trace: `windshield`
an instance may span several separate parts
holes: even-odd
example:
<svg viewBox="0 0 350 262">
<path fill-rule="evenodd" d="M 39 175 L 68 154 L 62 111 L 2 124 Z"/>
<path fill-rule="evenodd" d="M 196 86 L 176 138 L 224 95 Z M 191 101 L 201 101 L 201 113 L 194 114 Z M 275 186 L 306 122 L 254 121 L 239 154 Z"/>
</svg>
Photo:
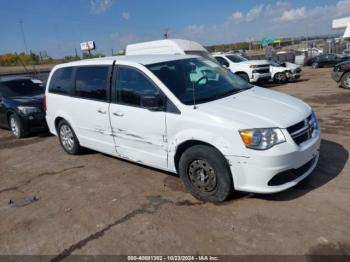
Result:
<svg viewBox="0 0 350 262">
<path fill-rule="evenodd" d="M 147 68 L 157 76 L 181 102 L 187 105 L 202 103 L 222 98 L 250 88 L 253 86 L 248 83 L 228 70 L 223 68 L 217 64 L 203 58 L 193 58 L 191 59 L 187 59 L 171 61 L 148 65 Z"/>
<path fill-rule="evenodd" d="M 192 55 L 197 55 L 209 60 L 215 63 L 218 63 L 216 59 L 209 54 L 208 52 L 204 51 L 197 51 L 191 50 L 193 51 L 185 51 L 185 54 Z"/>
<path fill-rule="evenodd" d="M 233 62 L 236 63 L 247 61 L 249 60 L 239 55 L 226 55 L 227 58 Z"/>
<path fill-rule="evenodd" d="M 15 80 L 13 81 L 7 81 L 1 82 L 1 88 L 0 86 L 1 92 L 2 94 L 7 97 L 24 96 L 36 96 L 34 95 L 44 94 L 45 91 L 43 86 L 42 85 L 33 83 L 31 80 Z"/>
</svg>

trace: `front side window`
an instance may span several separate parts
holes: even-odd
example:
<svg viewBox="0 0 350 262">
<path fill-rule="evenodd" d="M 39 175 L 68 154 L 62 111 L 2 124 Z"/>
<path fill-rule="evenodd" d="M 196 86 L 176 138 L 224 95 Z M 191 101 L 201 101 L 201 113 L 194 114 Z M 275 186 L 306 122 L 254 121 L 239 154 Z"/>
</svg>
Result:
<svg viewBox="0 0 350 262">
<path fill-rule="evenodd" d="M 137 70 L 129 67 L 119 67 L 117 75 L 117 103 L 122 104 L 139 107 L 145 107 L 143 104 L 143 99 L 149 97 L 159 97 L 160 95 L 158 88 L 143 74 Z"/>
<path fill-rule="evenodd" d="M 227 55 L 226 57 L 233 62 L 237 63 L 247 61 L 247 59 L 241 56 L 237 55 Z"/>
<path fill-rule="evenodd" d="M 66 95 L 71 94 L 71 91 L 73 87 L 72 80 L 73 68 L 71 67 L 67 67 L 65 68 L 61 68 L 56 70 L 53 75 L 50 82 L 49 91 L 51 93 L 64 94 Z"/>
<path fill-rule="evenodd" d="M 101 101 L 106 101 L 107 99 L 108 76 L 109 68 L 108 66 L 87 66 L 78 68 L 76 73 L 75 88 L 75 96 L 83 98 L 91 99 Z"/>
<path fill-rule="evenodd" d="M 229 67 L 229 63 L 222 57 L 215 57 L 215 58 L 220 64 L 224 66 Z"/>
<path fill-rule="evenodd" d="M 196 103 L 202 103 L 218 99 L 251 88 L 252 86 L 242 79 L 228 70 L 221 67 L 217 64 L 203 58 L 190 58 L 147 65 L 147 68 L 160 79 L 177 98 L 183 103 L 188 105 Z"/>
</svg>

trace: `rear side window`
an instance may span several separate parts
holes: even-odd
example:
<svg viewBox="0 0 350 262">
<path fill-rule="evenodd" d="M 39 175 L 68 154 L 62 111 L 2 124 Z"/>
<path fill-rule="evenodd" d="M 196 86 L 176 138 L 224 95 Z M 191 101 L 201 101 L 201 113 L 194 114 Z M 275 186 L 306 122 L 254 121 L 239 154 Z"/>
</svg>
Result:
<svg viewBox="0 0 350 262">
<path fill-rule="evenodd" d="M 117 77 L 117 103 L 122 104 L 140 107 L 142 107 L 141 101 L 142 97 L 151 95 L 154 96 L 160 95 L 159 91 L 157 88 L 147 77 L 137 70 L 131 68 L 125 67 L 119 67 Z"/>
<path fill-rule="evenodd" d="M 78 68 L 76 73 L 75 88 L 75 96 L 83 98 L 91 99 L 101 101 L 106 101 L 107 99 L 108 74 L 109 70 L 109 66 L 89 66 L 83 67 Z"/>
<path fill-rule="evenodd" d="M 50 82 L 49 91 L 51 93 L 63 94 L 67 95 L 71 94 L 73 87 L 72 79 L 73 69 L 72 67 L 69 67 L 65 68 L 61 68 L 56 70 L 53 75 Z"/>
<path fill-rule="evenodd" d="M 229 65 L 229 64 L 224 58 L 220 57 L 215 57 L 215 58 L 220 64 L 228 67 Z"/>
</svg>

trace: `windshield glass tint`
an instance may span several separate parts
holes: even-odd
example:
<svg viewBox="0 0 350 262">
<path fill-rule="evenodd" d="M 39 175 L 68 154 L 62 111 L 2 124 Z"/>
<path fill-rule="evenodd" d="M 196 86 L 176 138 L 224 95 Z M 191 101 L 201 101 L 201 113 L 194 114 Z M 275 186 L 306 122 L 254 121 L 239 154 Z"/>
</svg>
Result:
<svg viewBox="0 0 350 262">
<path fill-rule="evenodd" d="M 0 83 L 3 85 L 2 90 L 5 96 L 10 96 L 8 97 L 17 96 L 33 96 L 41 94 L 44 94 L 45 91 L 43 87 L 38 84 L 33 83 L 31 80 L 16 80 L 12 81 L 9 81 Z"/>
<path fill-rule="evenodd" d="M 227 55 L 226 57 L 233 62 L 238 63 L 236 62 L 240 62 L 247 61 L 247 59 L 242 57 L 238 55 Z"/>
<path fill-rule="evenodd" d="M 203 51 L 196 51 L 192 50 L 194 51 L 185 51 L 186 54 L 191 55 L 197 55 L 209 60 L 215 63 L 218 63 L 215 58 L 208 53 L 209 52 Z"/>
<path fill-rule="evenodd" d="M 188 105 L 196 103 L 202 103 L 218 99 L 252 87 L 251 85 L 226 69 L 223 68 L 216 63 L 214 63 L 209 60 L 201 58 L 195 58 L 189 59 L 171 61 L 149 65 L 148 64 L 148 69 L 154 73 L 169 89 L 181 102 Z"/>
</svg>

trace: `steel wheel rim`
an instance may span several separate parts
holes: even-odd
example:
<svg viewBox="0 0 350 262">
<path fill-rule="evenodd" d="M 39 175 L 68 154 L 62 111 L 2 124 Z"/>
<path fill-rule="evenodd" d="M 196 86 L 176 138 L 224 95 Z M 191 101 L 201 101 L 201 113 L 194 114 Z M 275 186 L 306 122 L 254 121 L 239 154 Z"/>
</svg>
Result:
<svg viewBox="0 0 350 262">
<path fill-rule="evenodd" d="M 346 87 L 350 88 L 350 76 L 349 76 L 345 79 L 344 83 Z"/>
<path fill-rule="evenodd" d="M 66 125 L 62 125 L 60 131 L 60 135 L 61 141 L 65 149 L 66 149 L 69 151 L 71 151 L 74 147 L 74 138 L 73 133 L 70 127 Z"/>
<path fill-rule="evenodd" d="M 215 189 L 217 185 L 217 180 L 216 175 L 214 170 L 208 162 L 203 160 L 196 160 L 192 162 L 191 162 L 188 168 L 188 176 L 193 187 L 194 187 L 198 190 L 204 193 L 209 193 L 215 190 Z"/>
<path fill-rule="evenodd" d="M 11 117 L 10 120 L 10 126 L 12 131 L 15 136 L 18 136 L 19 134 L 19 129 L 18 124 L 14 117 Z"/>
<path fill-rule="evenodd" d="M 277 82 L 279 82 L 280 83 L 285 81 L 285 78 L 283 74 L 277 74 L 276 77 Z"/>
</svg>

